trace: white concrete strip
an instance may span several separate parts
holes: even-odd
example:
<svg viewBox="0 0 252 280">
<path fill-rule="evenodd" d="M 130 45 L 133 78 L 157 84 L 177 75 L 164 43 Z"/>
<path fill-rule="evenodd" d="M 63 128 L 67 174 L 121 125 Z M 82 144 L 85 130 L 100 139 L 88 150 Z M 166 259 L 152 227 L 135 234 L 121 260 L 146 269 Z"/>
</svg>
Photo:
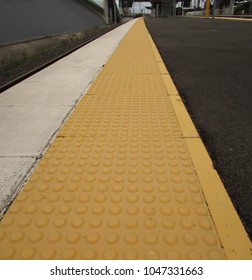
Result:
<svg viewBox="0 0 252 280">
<path fill-rule="evenodd" d="M 0 96 L 0 214 L 8 206 L 21 188 L 32 166 L 36 165 L 37 160 L 43 153 L 71 110 L 73 109 L 79 99 L 85 92 L 90 84 L 107 61 L 136 20 L 132 20 L 106 34 L 36 74 L 4 92 Z"/>
<path fill-rule="evenodd" d="M 0 135 L 4 135 L 0 139 L 0 145 L 1 157 L 38 157 L 43 151 L 48 142 L 52 136 L 58 129 L 64 118 L 68 113 L 71 107 L 69 106 L 50 106 L 43 105 L 36 106 L 20 106 L 0 107 Z"/>
<path fill-rule="evenodd" d="M 27 172 L 31 169 L 36 159 L 27 157 L 28 158 L 15 157 L 11 158 L 0 158 L 0 170 L 1 174 L 0 179 L 0 216 L 3 215 L 10 202 L 14 199 L 17 193 L 21 187 L 21 183 L 26 176 Z"/>
</svg>

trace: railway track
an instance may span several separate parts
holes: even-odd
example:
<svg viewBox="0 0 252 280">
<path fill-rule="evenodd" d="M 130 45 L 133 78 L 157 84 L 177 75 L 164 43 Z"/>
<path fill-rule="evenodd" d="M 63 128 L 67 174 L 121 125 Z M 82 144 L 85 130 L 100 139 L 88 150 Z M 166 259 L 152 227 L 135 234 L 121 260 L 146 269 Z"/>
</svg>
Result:
<svg viewBox="0 0 252 280">
<path fill-rule="evenodd" d="M 83 38 L 80 43 L 74 46 L 73 46 L 69 44 L 69 48 L 66 50 L 64 49 L 59 55 L 59 51 L 57 51 L 54 55 L 54 51 L 51 52 L 53 53 L 46 53 L 46 57 L 44 58 L 42 63 L 38 63 L 38 65 L 25 67 L 26 69 L 21 73 L 14 78 L 10 78 L 10 80 L 2 85 L 0 85 L 0 94 L 6 90 L 10 88 L 24 80 L 29 77 L 42 70 L 52 64 L 68 55 L 89 43 L 109 32 L 123 23 L 120 24 L 116 24 L 110 27 L 104 31 L 98 33 L 90 37 L 83 41 Z"/>
</svg>

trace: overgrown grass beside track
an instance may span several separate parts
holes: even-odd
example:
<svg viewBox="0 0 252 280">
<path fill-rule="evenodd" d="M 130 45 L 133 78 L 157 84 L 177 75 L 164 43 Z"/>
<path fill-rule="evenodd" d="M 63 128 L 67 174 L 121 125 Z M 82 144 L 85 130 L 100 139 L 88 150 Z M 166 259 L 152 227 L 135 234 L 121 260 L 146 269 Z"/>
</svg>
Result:
<svg viewBox="0 0 252 280">
<path fill-rule="evenodd" d="M 6 84 L 20 76 L 34 69 L 56 57 L 70 50 L 79 45 L 88 41 L 105 32 L 110 30 L 113 26 L 101 26 L 93 29 L 85 30 L 81 32 L 57 36 L 38 39 L 9 45 L 0 47 L 0 87 Z"/>
</svg>

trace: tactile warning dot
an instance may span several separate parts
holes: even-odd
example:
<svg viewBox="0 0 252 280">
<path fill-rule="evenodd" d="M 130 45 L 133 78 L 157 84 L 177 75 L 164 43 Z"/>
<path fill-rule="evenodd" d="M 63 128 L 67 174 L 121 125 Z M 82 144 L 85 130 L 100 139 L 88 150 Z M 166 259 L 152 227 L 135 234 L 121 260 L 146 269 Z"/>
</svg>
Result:
<svg viewBox="0 0 252 280">
<path fill-rule="evenodd" d="M 85 237 L 88 243 L 93 244 L 97 243 L 100 239 L 100 235 L 99 234 L 95 232 L 90 232 L 92 233 L 87 234 L 87 236 Z"/>
<path fill-rule="evenodd" d="M 34 232 L 30 234 L 28 238 L 31 243 L 36 243 L 40 241 L 43 237 L 43 234 L 42 233 L 38 231 L 34 231 Z"/>
<path fill-rule="evenodd" d="M 120 225 L 120 221 L 117 219 L 111 219 L 109 220 L 108 220 L 107 224 L 109 228 L 114 229 L 119 227 Z"/>
<path fill-rule="evenodd" d="M 207 216 L 208 212 L 206 207 L 200 206 L 201 207 L 196 207 L 195 211 L 197 215 L 202 216 Z"/>
<path fill-rule="evenodd" d="M 138 258 L 138 255 L 136 251 L 132 250 L 127 250 L 124 254 L 124 258 L 127 260 L 134 260 Z"/>
<path fill-rule="evenodd" d="M 205 234 L 203 238 L 205 243 L 210 246 L 215 245 L 216 245 L 217 241 L 215 236 L 211 234 Z"/>
<path fill-rule="evenodd" d="M 34 255 L 35 257 L 36 250 L 33 248 L 25 248 L 21 253 L 20 257 L 22 258 L 20 259 L 29 260 L 33 259 Z"/>
<path fill-rule="evenodd" d="M 150 249 L 146 251 L 144 257 L 145 259 L 150 260 L 158 260 L 159 258 L 159 254 L 156 250 Z"/>
<path fill-rule="evenodd" d="M 82 254 L 83 259 L 88 260 L 92 260 L 96 259 L 97 254 L 96 251 L 91 249 L 88 249 L 84 251 L 83 256 Z"/>
<path fill-rule="evenodd" d="M 151 233 L 147 234 L 144 236 L 144 240 L 146 243 L 146 244 L 150 245 L 154 245 L 158 243 L 158 236 L 154 234 L 149 234 Z"/>
<path fill-rule="evenodd" d="M 77 218 L 74 218 L 71 223 L 71 224 L 73 228 L 81 228 L 83 226 L 84 222 L 83 218 L 75 217 Z"/>
<path fill-rule="evenodd" d="M 167 219 L 163 219 L 161 223 L 161 224 L 164 229 L 171 229 L 175 227 L 175 222 L 173 220 Z"/>
<path fill-rule="evenodd" d="M 125 238 L 125 242 L 129 245 L 133 245 L 137 244 L 138 240 L 138 235 L 133 233 L 130 233 L 126 235 Z"/>
<path fill-rule="evenodd" d="M 177 243 L 177 239 L 176 235 L 172 234 L 166 234 L 164 237 L 164 239 L 165 243 L 166 243 L 170 245 L 175 245 Z"/>
<path fill-rule="evenodd" d="M 109 210 L 111 214 L 116 216 L 120 214 L 122 211 L 121 207 L 120 206 L 116 206 L 116 205 L 112 207 L 109 209 Z"/>
<path fill-rule="evenodd" d="M 106 235 L 105 239 L 107 243 L 112 244 L 116 243 L 119 239 L 119 238 L 118 234 L 114 233 L 110 233 Z"/>
<path fill-rule="evenodd" d="M 128 219 L 125 224 L 128 229 L 133 229 L 137 228 L 139 224 L 138 221 L 139 220 L 133 219 Z"/>
<path fill-rule="evenodd" d="M 48 248 L 50 249 L 46 249 L 42 251 L 41 255 L 41 259 L 44 260 L 51 260 L 55 258 L 56 254 L 56 250 L 52 248 Z"/>
<path fill-rule="evenodd" d="M 50 243 L 54 244 L 58 243 L 61 239 L 62 236 L 61 235 L 59 232 L 52 232 L 48 235 L 47 239 L 49 242 Z"/>
<path fill-rule="evenodd" d="M 129 215 L 135 216 L 139 211 L 139 209 L 135 206 L 131 206 L 127 208 L 126 211 Z"/>
<path fill-rule="evenodd" d="M 143 222 L 145 228 L 148 229 L 155 229 L 157 225 L 156 221 L 151 218 L 149 218 L 145 220 L 144 223 Z"/>
<path fill-rule="evenodd" d="M 221 260 L 223 258 L 222 254 L 218 251 L 212 250 L 214 251 L 209 251 L 208 256 L 209 259 L 212 260 Z"/>
<path fill-rule="evenodd" d="M 76 214 L 80 215 L 85 214 L 88 210 L 87 206 L 82 205 L 78 205 L 77 207 L 76 205 L 75 212 Z"/>
<path fill-rule="evenodd" d="M 14 222 L 15 221 L 14 218 L 10 217 L 7 217 L 1 221 L 1 226 L 4 228 L 10 227 Z"/>
<path fill-rule="evenodd" d="M 75 259 L 76 254 L 77 254 L 76 250 L 75 250 L 71 248 L 67 249 L 65 249 L 61 254 L 61 258 L 65 260 L 68 260 Z"/>
<path fill-rule="evenodd" d="M 97 215 L 102 215 L 100 214 L 104 213 L 105 210 L 104 207 L 99 205 L 99 206 L 94 207 L 92 210 L 93 213 Z"/>
<path fill-rule="evenodd" d="M 71 207 L 66 205 L 62 206 L 60 206 L 60 208 L 58 210 L 60 214 L 67 214 L 71 212 Z"/>
<path fill-rule="evenodd" d="M 81 237 L 81 235 L 77 232 L 73 232 L 68 234 L 66 239 L 69 244 L 75 244 L 79 242 Z"/>
<path fill-rule="evenodd" d="M 195 225 L 193 224 L 192 220 L 186 219 L 182 219 L 180 223 L 182 228 L 187 229 L 191 229 L 197 225 Z"/>
<path fill-rule="evenodd" d="M 28 199 L 29 198 L 28 195 L 24 194 L 26 193 L 22 193 L 17 197 L 16 201 L 21 202 L 22 202 Z"/>
<path fill-rule="evenodd" d="M 203 219 L 199 221 L 199 226 L 204 229 L 206 230 L 210 230 L 212 228 L 212 224 L 211 221 L 210 221 L 207 219 Z"/>
<path fill-rule="evenodd" d="M 42 212 L 47 215 L 49 215 L 53 213 L 55 209 L 52 205 L 47 205 L 42 208 Z M 34 211 L 31 205 L 30 212 L 30 213 L 34 213 L 36 208 L 34 206 Z M 57 196 L 55 197 L 58 198 L 52 201 L 55 202 L 59 200 L 59 197 Z"/>
<path fill-rule="evenodd" d="M 172 215 L 173 211 L 173 209 L 171 207 L 167 206 L 162 206 L 160 209 L 161 214 L 165 216 L 169 216 Z"/>
<path fill-rule="evenodd" d="M 21 241 L 24 237 L 24 234 L 21 232 L 17 232 L 13 233 L 10 237 L 10 241 L 15 242 L 13 243 Z"/>
<path fill-rule="evenodd" d="M 99 228 L 102 224 L 102 220 L 98 218 L 95 218 L 91 219 L 89 223 L 92 228 Z"/>
<path fill-rule="evenodd" d="M 9 212 L 9 213 L 16 214 L 16 213 L 21 212 L 21 205 L 17 204 L 14 204 L 10 207 Z M 7 219 L 3 219 L 3 223 L 5 223 L 5 220 Z M 8 220 L 8 217 L 7 218 Z"/>
<path fill-rule="evenodd" d="M 116 259 L 118 254 L 117 254 L 116 250 L 109 249 L 105 251 L 103 255 L 104 259 L 107 260 L 112 260 Z"/>
<path fill-rule="evenodd" d="M 182 216 L 189 216 L 190 212 L 191 214 L 191 209 L 185 206 L 179 206 L 178 209 L 178 213 Z"/>
<path fill-rule="evenodd" d="M 2 259 L 7 259 L 5 260 L 11 259 L 15 256 L 16 252 L 16 250 L 14 248 L 10 247 L 5 247 L 1 252 L 0 254 Z"/>
<path fill-rule="evenodd" d="M 156 212 L 157 211 L 156 208 L 152 207 L 148 206 L 150 207 L 144 207 L 143 210 L 144 214 L 149 216 L 153 216 Z"/>
<path fill-rule="evenodd" d="M 201 253 L 197 251 L 193 250 L 190 251 L 186 253 L 186 257 L 190 260 L 201 260 L 202 258 Z"/>
<path fill-rule="evenodd" d="M 181 258 L 179 253 L 173 250 L 169 250 L 171 251 L 166 252 L 165 257 L 169 260 L 180 260 Z"/>
<path fill-rule="evenodd" d="M 41 216 L 43 217 L 39 217 L 37 221 L 35 223 L 38 228 L 42 228 L 46 227 L 49 223 L 49 219 L 45 217 Z"/>
<path fill-rule="evenodd" d="M 198 242 L 197 237 L 193 234 L 187 234 L 185 235 L 184 235 L 183 239 L 186 244 L 190 245 L 194 245 Z"/>
</svg>

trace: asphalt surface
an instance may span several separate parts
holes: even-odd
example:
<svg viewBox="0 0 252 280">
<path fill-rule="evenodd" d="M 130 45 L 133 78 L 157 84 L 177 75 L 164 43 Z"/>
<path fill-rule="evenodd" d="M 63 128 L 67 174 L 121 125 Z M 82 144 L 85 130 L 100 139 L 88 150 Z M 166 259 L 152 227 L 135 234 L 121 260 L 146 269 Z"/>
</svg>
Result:
<svg viewBox="0 0 252 280">
<path fill-rule="evenodd" d="M 80 31 L 98 26 L 105 25 L 105 21 L 100 17 L 91 11 L 78 0 L 34 0 L 30 1 L 24 0 L 0 0 L 0 44 L 6 44 L 43 37 L 70 33 Z"/>
<path fill-rule="evenodd" d="M 218 172 L 251 240 L 252 240 L 252 22 L 241 21 L 204 19 L 179 17 L 171 18 L 156 19 L 146 18 L 145 22 L 150 33 L 154 40 L 184 102 L 209 153 Z"/>
</svg>

